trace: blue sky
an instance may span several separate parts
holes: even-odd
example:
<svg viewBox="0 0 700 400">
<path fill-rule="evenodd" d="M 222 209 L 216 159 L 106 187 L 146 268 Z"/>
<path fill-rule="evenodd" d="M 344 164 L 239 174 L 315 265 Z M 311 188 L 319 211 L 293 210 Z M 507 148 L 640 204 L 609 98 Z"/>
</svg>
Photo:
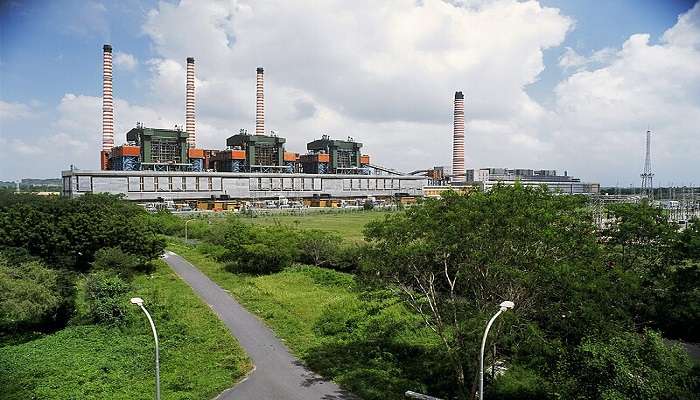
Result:
<svg viewBox="0 0 700 400">
<path fill-rule="evenodd" d="M 624 0 L 595 2 L 579 0 L 542 0 L 528 10 L 514 1 L 468 3 L 468 11 L 452 11 L 429 0 L 421 19 L 451 18 L 460 30 L 460 17 L 479 25 L 479 32 L 493 28 L 499 42 L 493 49 L 475 49 L 467 43 L 438 44 L 440 33 L 435 28 L 414 39 L 417 45 L 410 48 L 394 40 L 402 21 L 413 17 L 411 2 L 396 0 L 379 12 L 386 19 L 405 12 L 405 17 L 390 25 L 367 18 L 367 28 L 342 34 L 340 41 L 372 65 L 386 65 L 394 70 L 371 77 L 347 54 L 332 60 L 335 45 L 314 34 L 335 36 L 330 27 L 309 33 L 290 31 L 301 38 L 294 41 L 284 25 L 291 19 L 309 19 L 309 25 L 322 25 L 320 14 L 371 15 L 373 2 L 357 2 L 352 10 L 340 3 L 324 5 L 327 10 L 316 10 L 314 6 L 265 6 L 266 2 L 214 2 L 96 1 L 5 1 L 0 3 L 0 99 L 8 110 L 0 122 L 0 142 L 18 149 L 0 159 L 0 179 L 58 176 L 70 163 L 95 169 L 97 157 L 84 156 L 98 147 L 99 134 L 74 134 L 81 122 L 98 128 L 100 115 L 75 115 L 94 108 L 101 89 L 101 44 L 112 43 L 116 53 L 125 52 L 135 60 L 133 67 L 115 65 L 115 96 L 125 102 L 123 114 L 146 119 L 147 124 L 179 122 L 178 79 L 184 56 L 196 53 L 203 93 L 212 93 L 198 105 L 198 121 L 205 147 L 221 147 L 227 132 L 250 126 L 247 93 L 252 86 L 246 74 L 258 64 L 272 67 L 267 89 L 289 96 L 267 100 L 280 125 L 294 136 L 289 144 L 301 147 L 320 131 L 348 130 L 385 164 L 404 169 L 416 169 L 449 163 L 451 91 L 464 89 L 470 106 L 470 87 L 478 94 L 481 81 L 493 80 L 494 91 L 521 100 L 506 102 L 475 95 L 471 129 L 473 142 L 467 139 L 468 167 L 502 166 L 568 169 L 581 178 L 606 183 L 636 183 L 641 163 L 637 141 L 619 148 L 631 152 L 623 164 L 617 154 L 600 154 L 600 145 L 593 141 L 581 145 L 596 155 L 593 160 L 577 159 L 560 155 L 563 135 L 579 138 L 589 127 L 582 125 L 579 132 L 556 133 L 567 123 L 560 119 L 554 122 L 545 115 L 562 113 L 564 102 L 579 79 L 593 79 L 622 67 L 613 62 L 623 57 L 622 46 L 635 34 L 650 34 L 647 50 L 662 42 L 663 33 L 675 26 L 679 16 L 693 8 L 694 1 Z M 381 56 L 395 51 L 398 58 L 419 57 L 424 45 L 437 57 L 449 46 L 445 61 L 461 55 L 468 65 L 472 51 L 477 60 L 475 68 L 454 69 L 454 74 L 435 84 L 445 93 L 434 108 L 417 103 L 389 109 L 393 97 L 387 97 L 379 107 L 365 101 L 375 85 L 398 93 L 414 76 L 418 82 L 399 99 L 418 98 L 430 91 L 430 71 L 444 70 L 443 66 L 418 65 L 414 72 Z M 672 142 L 665 145 L 661 136 L 658 166 L 662 181 L 688 181 L 692 178 L 679 163 L 663 164 L 673 159 Z M 487 77 L 485 71 L 519 64 L 523 60 L 535 60 L 502 81 L 500 76 Z M 444 131 L 443 143 L 423 149 L 418 136 L 425 130 Z M 498 28 L 498 15 L 509 15 L 508 7 L 523 13 L 517 24 Z M 406 141 L 402 152 L 422 160 L 416 168 L 387 148 Z M 488 141 L 492 135 L 506 135 L 514 148 L 511 153 L 494 151 L 500 143 Z M 300 64 L 306 60 L 320 67 L 344 65 L 334 77 Z M 388 38 L 383 47 L 363 40 L 362 30 Z M 36 144 L 64 139 L 76 145 L 46 150 Z M 570 51 L 581 64 L 562 65 L 561 58 Z M 608 48 L 612 57 L 594 60 L 594 54 Z M 684 151 L 685 163 L 698 159 L 698 152 Z M 691 107 L 698 105 L 700 93 L 691 92 Z M 228 101 L 236 111 L 229 114 L 220 106 Z M 637 140 L 635 124 L 624 134 Z M 231 40 L 222 47 L 216 47 L 222 36 Z M 182 33 L 189 25 L 193 31 L 191 39 Z M 355 85 L 342 84 L 343 79 L 355 80 Z M 521 36 L 537 44 L 519 42 Z M 223 66 L 236 64 L 228 73 Z M 481 61 L 495 55 L 497 61 Z M 356 131 L 373 132 L 364 137 Z M 123 121 L 125 128 L 136 121 Z M 342 39 L 349 33 L 358 37 Z M 279 45 L 289 39 L 290 46 Z M 476 34 L 467 29 L 464 35 Z"/>
</svg>

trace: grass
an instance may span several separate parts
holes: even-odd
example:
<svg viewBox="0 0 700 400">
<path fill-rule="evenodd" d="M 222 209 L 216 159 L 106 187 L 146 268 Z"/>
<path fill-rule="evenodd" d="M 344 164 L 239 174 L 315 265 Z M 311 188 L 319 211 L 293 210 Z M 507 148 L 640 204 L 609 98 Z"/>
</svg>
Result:
<svg viewBox="0 0 700 400">
<path fill-rule="evenodd" d="M 281 215 L 277 216 L 273 215 L 260 216 L 252 218 L 241 217 L 241 220 L 255 224 L 266 225 L 270 225 L 281 224 L 306 229 L 315 229 L 333 232 L 340 234 L 346 240 L 352 242 L 359 242 L 363 240 L 362 230 L 367 223 L 371 221 L 383 219 L 390 212 L 384 211 L 355 211 L 353 212 L 323 213 L 320 212 L 303 215 Z"/>
<path fill-rule="evenodd" d="M 352 290 L 353 280 L 352 275 L 310 266 L 297 266 L 275 274 L 256 276 L 232 273 L 225 270 L 222 264 L 201 253 L 191 246 L 171 241 L 168 245 L 169 249 L 184 257 L 219 285 L 230 292 L 250 311 L 261 317 L 289 346 L 294 353 L 303 358 L 308 350 L 318 345 L 320 339 L 314 332 L 313 327 L 327 305 L 358 297 Z"/>
<path fill-rule="evenodd" d="M 112 327 L 93 325 L 71 325 L 57 332 L 41 335 L 23 343 L 0 344 L 0 398 L 7 400 L 24 399 L 152 399 L 155 391 L 153 338 L 144 315 L 135 307 L 129 307 L 127 319 L 122 326 Z M 154 274 L 136 277 L 133 282 L 134 290 L 128 295 L 142 297 L 156 324 L 160 341 L 161 383 L 162 397 L 166 399 L 209 399 L 231 386 L 252 368 L 246 355 L 222 323 L 168 267 L 159 259 Z"/>
<path fill-rule="evenodd" d="M 342 387 L 367 400 L 403 400 L 405 390 L 427 391 L 426 381 L 435 388 L 450 385 L 449 372 L 441 367 L 443 360 L 437 336 L 423 326 L 423 321 L 385 292 L 376 300 L 367 299 L 367 294 L 356 290 L 356 283 L 353 275 L 323 268 L 297 265 L 277 273 L 256 276 L 232 273 L 225 270 L 224 265 L 203 253 L 201 248 L 185 244 L 180 241 L 170 240 L 168 248 L 186 258 L 219 285 L 228 291 L 250 311 L 261 317 L 276 334 L 283 340 L 297 357 L 322 376 L 332 379 Z"/>
</svg>

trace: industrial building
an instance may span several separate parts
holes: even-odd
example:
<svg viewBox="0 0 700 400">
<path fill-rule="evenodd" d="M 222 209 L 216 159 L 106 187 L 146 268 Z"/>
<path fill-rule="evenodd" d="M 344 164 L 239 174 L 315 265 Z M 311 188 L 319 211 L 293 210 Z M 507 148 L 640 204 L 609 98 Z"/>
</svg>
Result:
<svg viewBox="0 0 700 400">
<path fill-rule="evenodd" d="M 126 143 L 115 147 L 112 72 L 112 47 L 106 44 L 103 48 L 103 95 L 101 171 L 71 169 L 63 172 L 63 194 L 72 197 L 90 193 L 107 193 L 124 195 L 125 199 L 144 202 L 161 200 L 238 199 L 278 199 L 283 197 L 300 199 L 349 198 L 371 197 L 375 198 L 414 197 L 421 196 L 426 177 L 401 174 L 393 170 L 369 164 L 369 155 L 361 154 L 362 144 L 351 139 L 337 140 L 325 135 L 307 144 L 307 154 L 285 151 L 285 138 L 264 132 L 264 68 L 256 68 L 255 134 L 248 134 L 245 129 L 227 138 L 222 149 L 197 149 L 195 111 L 195 60 L 191 57 L 187 58 L 185 93 L 185 131 L 176 125 L 173 129 L 147 127 L 139 123 L 126 133 Z"/>
<path fill-rule="evenodd" d="M 599 184 L 586 183 L 565 173 L 562 177 L 552 170 L 509 169 L 501 168 L 465 169 L 465 128 L 464 93 L 457 91 L 454 96 L 454 109 L 451 175 L 442 167 L 405 173 L 370 163 L 370 155 L 362 153 L 363 145 L 350 137 L 345 140 L 334 139 L 326 135 L 307 143 L 306 153 L 290 152 L 285 147 L 286 139 L 265 131 L 264 69 L 256 68 L 255 133 L 250 134 L 244 129 L 226 139 L 221 149 L 198 149 L 196 140 L 195 61 L 191 56 L 186 59 L 185 108 L 185 130 L 178 126 L 168 129 L 147 127 L 139 123 L 125 134 L 125 144 L 115 146 L 112 68 L 112 46 L 103 45 L 102 146 L 99 171 L 71 169 L 63 172 L 63 195 L 72 197 L 90 193 L 122 194 L 127 200 L 142 201 L 177 200 L 279 199 L 284 197 L 300 199 L 408 198 L 426 195 L 435 196 L 451 188 L 464 193 L 474 190 L 489 190 L 497 184 L 547 185 L 550 190 L 562 193 L 599 193 Z"/>
</svg>

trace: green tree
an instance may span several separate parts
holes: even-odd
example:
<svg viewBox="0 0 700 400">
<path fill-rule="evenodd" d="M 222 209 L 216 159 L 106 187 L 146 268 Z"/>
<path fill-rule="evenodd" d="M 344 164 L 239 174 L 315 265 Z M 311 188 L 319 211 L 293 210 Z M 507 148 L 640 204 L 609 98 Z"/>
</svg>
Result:
<svg viewBox="0 0 700 400">
<path fill-rule="evenodd" d="M 18 265 L 10 265 L 4 256 L 0 254 L 0 331 L 9 333 L 21 328 L 37 326 L 55 319 L 63 301 L 61 296 L 59 272 L 47 268 L 37 261 L 24 262 Z"/>
<path fill-rule="evenodd" d="M 591 216 L 585 211 L 586 199 L 581 197 L 552 195 L 545 188 L 527 188 L 517 185 L 513 187 L 497 187 L 488 193 L 475 192 L 465 196 L 448 192 L 440 200 L 428 199 L 420 206 L 411 208 L 400 214 L 389 216 L 383 221 L 369 224 L 365 231 L 366 239 L 370 244 L 367 260 L 362 269 L 365 277 L 394 287 L 417 313 L 422 316 L 426 325 L 440 337 L 460 388 L 458 393 L 465 393 L 467 383 L 472 383 L 471 394 L 475 393 L 477 349 L 480 336 L 486 321 L 502 300 L 513 300 L 518 306 L 515 316 L 505 318 L 516 335 L 530 324 L 535 324 L 560 340 L 576 341 L 590 332 L 611 330 L 628 322 L 601 314 L 599 307 L 606 301 L 617 303 L 604 267 Z M 502 328 L 496 326 L 495 337 Z"/>
<path fill-rule="evenodd" d="M 85 195 L 77 199 L 57 198 L 45 198 L 41 196 L 13 195 L 0 195 L 0 247 L 23 247 L 31 254 L 40 257 L 53 266 L 85 271 L 90 269 L 95 254 L 99 249 L 118 246 L 125 252 L 150 260 L 160 256 L 164 247 L 164 241 L 156 236 L 155 232 L 148 223 L 146 211 L 138 205 L 124 201 L 115 196 L 103 195 Z"/>
<path fill-rule="evenodd" d="M 566 374 L 574 374 L 577 378 L 573 384 L 570 379 L 562 378 L 570 383 L 561 385 L 566 389 L 563 397 L 575 399 L 636 400 L 680 400 L 696 398 L 693 391 L 698 389 L 698 378 L 691 375 L 692 364 L 682 348 L 666 344 L 660 335 L 648 330 L 642 334 L 631 333 L 623 333 L 608 339 L 594 337 L 585 339 L 572 356 L 566 370 Z"/>
</svg>

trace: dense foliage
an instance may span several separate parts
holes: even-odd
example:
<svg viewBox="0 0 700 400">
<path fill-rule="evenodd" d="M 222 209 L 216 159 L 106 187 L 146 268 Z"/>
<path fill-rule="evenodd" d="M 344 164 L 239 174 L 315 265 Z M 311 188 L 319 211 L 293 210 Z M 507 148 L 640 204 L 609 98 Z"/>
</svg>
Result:
<svg viewBox="0 0 700 400">
<path fill-rule="evenodd" d="M 478 350 L 485 323 L 501 301 L 512 300 L 517 304 L 514 312 L 505 314 L 494 326 L 491 335 L 495 351 L 490 351 L 487 363 L 505 364 L 508 372 L 492 382 L 491 389 L 497 398 L 628 398 L 648 399 L 689 397 L 698 384 L 685 355 L 654 339 L 653 333 L 639 333 L 642 326 L 666 327 L 655 310 L 665 306 L 685 312 L 678 318 L 691 318 L 697 324 L 697 315 L 687 315 L 698 307 L 683 301 L 674 306 L 664 301 L 664 294 L 684 289 L 680 281 L 672 279 L 678 270 L 685 274 L 696 269 L 685 265 L 679 268 L 678 242 L 693 243 L 648 206 L 634 206 L 613 210 L 620 216 L 603 235 L 599 235 L 587 210 L 585 198 L 574 196 L 555 196 L 542 189 L 516 187 L 498 187 L 488 193 L 475 192 L 465 196 L 450 192 L 439 200 L 425 200 L 422 205 L 368 225 L 365 233 L 370 246 L 361 271 L 368 284 L 393 289 L 441 340 L 446 364 L 450 366 L 455 384 L 448 393 L 441 387 L 428 387 L 431 393 L 446 396 L 473 396 L 476 390 Z M 638 378 L 635 392 L 612 375 L 606 380 L 591 381 L 591 375 L 616 366 L 604 357 L 619 357 L 610 352 L 622 352 Z M 672 379 L 660 380 L 655 374 L 660 365 Z M 649 293 L 665 285 L 666 291 L 652 298 Z M 587 355 L 604 353 L 596 363 Z M 695 287 L 684 290 L 696 296 Z"/>
<path fill-rule="evenodd" d="M 0 254 L 0 312 L 0 330 L 7 332 L 34 326 L 49 322 L 54 319 L 62 304 L 62 300 L 60 288 L 60 277 L 58 272 L 47 268 L 40 261 L 32 261 L 11 265 L 6 256 Z"/>
<path fill-rule="evenodd" d="M 85 302 L 87 306 L 89 316 L 93 322 L 100 323 L 113 324 L 121 322 L 124 318 L 126 314 L 126 308 L 128 304 L 126 294 L 130 289 L 130 285 L 118 276 L 101 271 L 88 274 L 85 283 Z"/>
<path fill-rule="evenodd" d="M 207 244 L 206 248 L 208 252 L 220 261 L 226 263 L 229 271 L 257 274 L 261 274 L 277 272 L 297 262 L 347 271 L 356 269 L 359 261 L 360 246 L 352 244 L 344 245 L 341 237 L 335 234 L 314 229 L 304 230 L 281 225 L 265 226 L 244 223 L 237 217 L 230 217 L 224 222 L 213 224 L 203 236 Z"/>
<path fill-rule="evenodd" d="M 83 271 L 89 270 L 95 254 L 98 250 L 108 247 L 120 247 L 123 251 L 148 260 L 158 257 L 162 252 L 164 244 L 155 234 L 150 225 L 146 223 L 146 212 L 141 207 L 124 201 L 114 196 L 100 195 L 87 195 L 76 199 L 0 193 L 0 247 L 17 247 L 26 249 L 30 254 L 39 256 L 55 268 L 67 268 Z"/>
<path fill-rule="evenodd" d="M 162 253 L 164 242 L 156 234 L 144 209 L 113 196 L 101 195 L 88 195 L 73 199 L 1 192 L 0 197 L 0 297 L 5 302 L 3 308 L 3 321 L 0 325 L 0 334 L 20 335 L 27 330 L 45 330 L 59 328 L 74 314 L 76 286 L 82 279 L 82 275 L 94 269 L 102 271 L 101 280 L 106 282 L 118 279 L 117 275 L 129 279 L 135 274 L 148 270 L 148 263 Z M 88 301 L 92 320 L 110 322 L 120 319 L 120 312 L 108 304 L 125 300 L 104 287 L 86 285 L 92 290 L 79 295 L 77 301 Z M 127 282 L 119 292 L 123 295 L 128 288 Z M 91 274 L 87 282 L 97 282 Z"/>
</svg>

